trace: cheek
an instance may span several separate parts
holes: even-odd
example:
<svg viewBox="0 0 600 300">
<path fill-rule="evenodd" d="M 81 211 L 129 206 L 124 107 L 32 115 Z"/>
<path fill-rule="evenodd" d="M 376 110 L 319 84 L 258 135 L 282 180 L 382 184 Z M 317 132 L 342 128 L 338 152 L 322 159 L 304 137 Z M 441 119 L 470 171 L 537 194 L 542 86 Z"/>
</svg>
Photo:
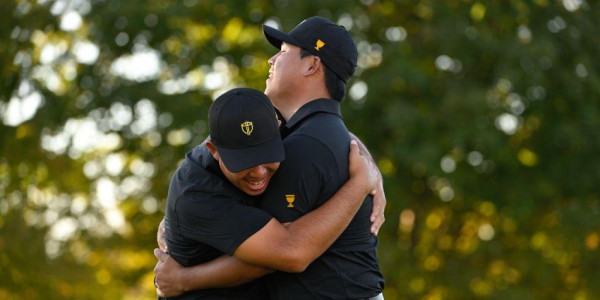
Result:
<svg viewBox="0 0 600 300">
<path fill-rule="evenodd" d="M 236 187 L 241 190 L 245 193 L 248 193 L 249 190 L 245 182 L 240 178 L 235 178 L 237 179 L 233 182 Z"/>
<path fill-rule="evenodd" d="M 269 177 L 273 177 L 277 170 L 277 168 L 273 168 L 275 169 L 270 169 L 269 172 Z"/>
<path fill-rule="evenodd" d="M 229 172 L 226 176 L 229 180 L 232 183 L 236 186 L 240 186 L 242 182 L 242 177 L 238 176 L 238 174 L 230 173 Z"/>
<path fill-rule="evenodd" d="M 286 64 L 286 60 L 283 56 L 276 61 L 276 62 L 274 66 L 276 71 L 282 73 L 280 72 L 285 72 L 286 68 L 285 69 Z"/>
</svg>

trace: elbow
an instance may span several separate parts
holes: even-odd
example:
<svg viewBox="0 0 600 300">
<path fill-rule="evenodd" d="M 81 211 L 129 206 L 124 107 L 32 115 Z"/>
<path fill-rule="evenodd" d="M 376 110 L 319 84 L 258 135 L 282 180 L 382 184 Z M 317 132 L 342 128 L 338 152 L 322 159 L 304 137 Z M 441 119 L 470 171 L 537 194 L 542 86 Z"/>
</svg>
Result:
<svg viewBox="0 0 600 300">
<path fill-rule="evenodd" d="M 280 267 L 280 271 L 282 271 L 290 273 L 300 273 L 304 271 L 305 271 L 308 266 L 308 264 L 300 262 L 290 262 L 281 268 Z"/>
<path fill-rule="evenodd" d="M 297 262 L 290 266 L 290 268 L 285 272 L 296 273 L 300 273 L 305 271 L 309 264 L 310 263 L 301 262 Z"/>
<path fill-rule="evenodd" d="M 292 251 L 287 254 L 283 264 L 279 269 L 281 271 L 293 273 L 299 273 L 305 271 L 312 261 L 307 255 L 299 251 Z"/>
</svg>

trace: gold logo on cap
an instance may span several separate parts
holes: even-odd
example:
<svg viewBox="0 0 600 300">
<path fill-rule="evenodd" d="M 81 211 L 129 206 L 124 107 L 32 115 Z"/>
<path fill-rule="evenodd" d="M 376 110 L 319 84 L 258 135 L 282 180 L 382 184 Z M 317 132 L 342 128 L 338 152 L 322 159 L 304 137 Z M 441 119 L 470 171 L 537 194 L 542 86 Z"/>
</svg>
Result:
<svg viewBox="0 0 600 300">
<path fill-rule="evenodd" d="M 253 130 L 253 123 L 250 121 L 246 121 L 241 124 L 241 129 L 243 133 L 249 136 L 250 136 Z"/>
<path fill-rule="evenodd" d="M 294 206 L 293 203 L 295 200 L 295 195 L 293 194 L 286 194 L 285 196 L 286 198 L 287 203 L 288 201 L 288 206 L 286 207 L 291 208 L 295 207 Z"/>
<path fill-rule="evenodd" d="M 316 46 L 315 48 L 318 52 L 324 45 L 325 47 L 325 43 L 319 39 L 318 39 L 316 43 Z"/>
</svg>

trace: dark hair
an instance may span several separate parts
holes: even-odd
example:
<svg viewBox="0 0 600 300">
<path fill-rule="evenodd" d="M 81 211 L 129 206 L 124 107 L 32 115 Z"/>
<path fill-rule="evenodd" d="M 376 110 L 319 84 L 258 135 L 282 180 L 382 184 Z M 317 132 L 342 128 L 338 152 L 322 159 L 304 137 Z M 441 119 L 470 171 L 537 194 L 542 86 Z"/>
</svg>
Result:
<svg viewBox="0 0 600 300">
<path fill-rule="evenodd" d="M 340 102 L 340 103 L 344 101 L 346 89 L 346 83 L 338 76 L 328 67 L 324 63 L 323 65 L 325 69 L 324 75 L 325 73 L 325 82 L 326 88 L 331 98 L 335 100 Z M 300 57 L 303 58 L 312 55 L 314 55 L 307 50 L 301 47 Z"/>
</svg>

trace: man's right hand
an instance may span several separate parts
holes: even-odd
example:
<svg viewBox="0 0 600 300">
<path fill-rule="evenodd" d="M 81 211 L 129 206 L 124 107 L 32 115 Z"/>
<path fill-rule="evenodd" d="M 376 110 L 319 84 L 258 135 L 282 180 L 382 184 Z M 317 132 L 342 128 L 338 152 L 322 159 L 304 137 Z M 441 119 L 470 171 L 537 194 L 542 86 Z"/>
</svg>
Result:
<svg viewBox="0 0 600 300">
<path fill-rule="evenodd" d="M 180 279 L 181 273 L 185 268 L 182 266 L 166 253 L 157 248 L 154 249 L 154 254 L 158 261 L 154 269 L 155 277 L 155 285 L 158 296 L 163 297 L 170 297 L 182 294 L 185 290 Z"/>
<path fill-rule="evenodd" d="M 379 171 L 369 158 L 363 155 L 360 152 L 357 142 L 352 140 L 350 145 L 349 162 L 349 180 L 353 180 L 358 184 L 365 186 L 365 193 L 375 195 L 380 179 Z"/>
</svg>

